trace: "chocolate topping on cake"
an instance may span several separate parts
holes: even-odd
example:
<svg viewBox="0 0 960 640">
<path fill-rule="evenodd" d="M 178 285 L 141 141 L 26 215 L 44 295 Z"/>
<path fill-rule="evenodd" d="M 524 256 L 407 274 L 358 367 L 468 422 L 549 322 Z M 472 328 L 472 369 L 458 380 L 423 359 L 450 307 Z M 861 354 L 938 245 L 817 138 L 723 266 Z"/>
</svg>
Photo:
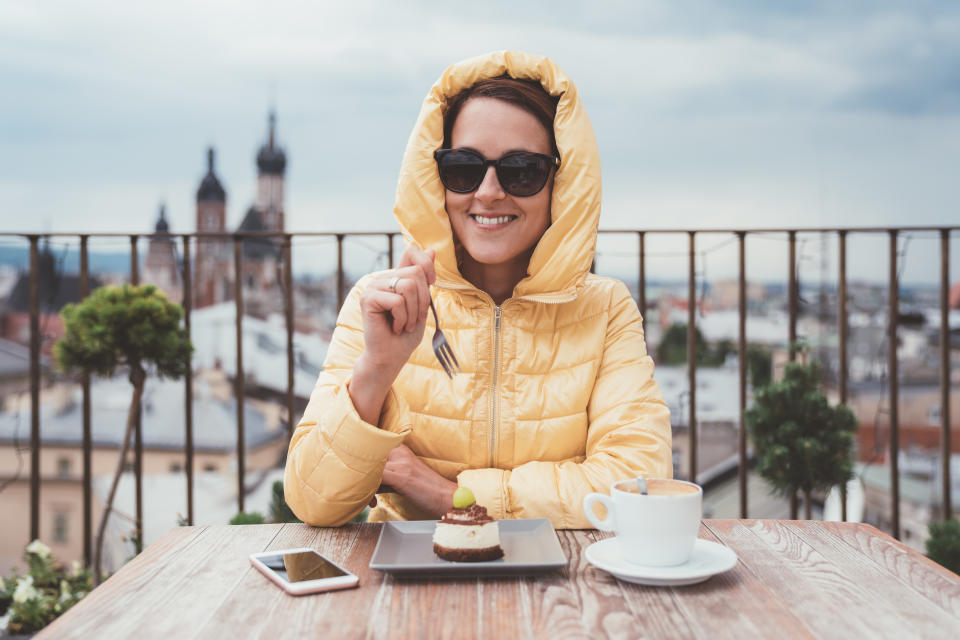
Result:
<svg viewBox="0 0 960 640">
<path fill-rule="evenodd" d="M 470 507 L 461 509 L 457 508 L 453 508 L 444 515 L 440 522 L 449 524 L 468 525 L 478 525 L 493 521 L 493 518 L 488 515 L 486 508 L 477 504 L 470 505 Z"/>
</svg>

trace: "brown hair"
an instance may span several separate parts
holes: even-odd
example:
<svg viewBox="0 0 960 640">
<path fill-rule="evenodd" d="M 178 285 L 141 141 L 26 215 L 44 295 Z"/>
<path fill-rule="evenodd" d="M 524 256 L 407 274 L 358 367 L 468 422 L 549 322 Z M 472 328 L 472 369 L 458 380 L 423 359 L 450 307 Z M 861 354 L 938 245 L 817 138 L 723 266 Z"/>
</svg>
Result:
<svg viewBox="0 0 960 640">
<path fill-rule="evenodd" d="M 506 75 L 483 80 L 460 92 L 449 100 L 444 118 L 444 135 L 443 148 L 450 148 L 453 126 L 464 105 L 469 99 L 482 97 L 498 99 L 517 106 L 535 116 L 544 127 L 548 134 L 553 152 L 558 155 L 554 131 L 554 121 L 559 98 L 551 96 L 536 80 L 516 79 Z"/>
</svg>

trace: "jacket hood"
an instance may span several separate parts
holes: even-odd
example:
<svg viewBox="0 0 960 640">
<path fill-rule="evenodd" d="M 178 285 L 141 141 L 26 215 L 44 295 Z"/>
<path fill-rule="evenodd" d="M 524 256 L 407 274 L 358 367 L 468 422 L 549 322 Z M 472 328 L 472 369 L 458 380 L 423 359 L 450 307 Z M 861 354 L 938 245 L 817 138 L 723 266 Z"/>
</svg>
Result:
<svg viewBox="0 0 960 640">
<path fill-rule="evenodd" d="M 513 78 L 537 80 L 549 94 L 560 97 L 553 129 L 562 163 L 555 176 L 551 205 L 551 224 L 540 240 L 531 258 L 527 275 L 515 288 L 513 296 L 547 302 L 562 302 L 574 299 L 589 270 L 594 257 L 601 204 L 601 181 L 599 156 L 593 129 L 573 83 L 563 71 L 548 58 L 512 51 L 499 51 L 463 61 L 448 67 L 426 96 L 404 153 L 395 202 L 394 212 L 406 241 L 423 249 L 433 248 L 436 252 L 437 286 L 458 289 L 475 289 L 459 272 L 450 222 L 444 207 L 445 194 L 432 153 L 443 143 L 443 119 L 449 99 L 482 80 L 507 74 Z"/>
</svg>

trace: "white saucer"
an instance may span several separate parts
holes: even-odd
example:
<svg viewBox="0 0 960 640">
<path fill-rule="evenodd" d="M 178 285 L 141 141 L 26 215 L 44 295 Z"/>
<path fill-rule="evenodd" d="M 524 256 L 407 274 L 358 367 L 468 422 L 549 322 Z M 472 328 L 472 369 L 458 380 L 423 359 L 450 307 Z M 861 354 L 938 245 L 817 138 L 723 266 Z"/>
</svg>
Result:
<svg viewBox="0 0 960 640">
<path fill-rule="evenodd" d="M 729 570 L 736 566 L 738 559 L 735 553 L 724 545 L 697 538 L 690 560 L 680 565 L 660 567 L 641 566 L 627 561 L 621 555 L 619 546 L 615 538 L 608 538 L 593 544 L 585 550 L 586 560 L 596 567 L 610 573 L 619 579 L 638 584 L 657 586 L 678 586 L 695 584 L 704 581 L 712 576 Z"/>
</svg>

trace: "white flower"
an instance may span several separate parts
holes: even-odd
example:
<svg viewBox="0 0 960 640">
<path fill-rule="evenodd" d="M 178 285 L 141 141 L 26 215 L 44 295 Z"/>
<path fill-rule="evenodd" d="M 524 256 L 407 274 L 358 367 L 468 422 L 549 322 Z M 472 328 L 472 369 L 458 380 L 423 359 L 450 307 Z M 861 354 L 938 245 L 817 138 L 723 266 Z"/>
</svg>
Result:
<svg viewBox="0 0 960 640">
<path fill-rule="evenodd" d="M 71 577 L 78 577 L 81 573 L 83 568 L 81 564 L 78 560 L 73 560 L 71 567 Z"/>
<path fill-rule="evenodd" d="M 30 554 L 36 555 L 42 558 L 49 558 L 51 554 L 51 549 L 37 538 L 26 547 L 26 552 Z"/>
<path fill-rule="evenodd" d="M 59 602 L 64 602 L 72 598 L 73 594 L 71 593 L 69 583 L 65 580 L 61 580 L 60 585 L 60 591 Z"/>
<path fill-rule="evenodd" d="M 42 593 L 33 586 L 34 581 L 33 576 L 27 576 L 19 579 L 13 595 L 13 601 L 17 603 L 22 604 L 32 599 L 39 598 Z"/>
<path fill-rule="evenodd" d="M 12 612 L 8 611 L 4 616 L 0 616 L 0 635 L 6 634 L 9 622 Z"/>
</svg>

